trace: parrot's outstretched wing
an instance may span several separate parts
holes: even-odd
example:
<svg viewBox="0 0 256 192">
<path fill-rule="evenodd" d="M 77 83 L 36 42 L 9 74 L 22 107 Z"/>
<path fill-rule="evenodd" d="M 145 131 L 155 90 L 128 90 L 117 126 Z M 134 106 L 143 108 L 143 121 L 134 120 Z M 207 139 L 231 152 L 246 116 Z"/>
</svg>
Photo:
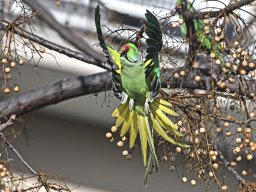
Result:
<svg viewBox="0 0 256 192">
<path fill-rule="evenodd" d="M 105 40 L 104 40 L 101 28 L 100 18 L 101 18 L 99 5 L 98 5 L 95 10 L 95 22 L 97 33 L 98 38 L 100 43 L 100 47 L 101 46 L 103 50 L 106 55 L 107 59 L 107 62 L 111 65 L 112 69 L 114 68 L 116 69 L 117 67 L 110 54 L 109 54 Z"/>
<path fill-rule="evenodd" d="M 119 100 L 120 100 L 121 103 L 125 103 L 128 97 L 124 90 L 122 86 L 121 79 L 121 70 L 120 55 L 117 51 L 113 49 L 109 46 L 107 46 L 107 49 L 111 57 L 115 63 L 118 67 L 118 69 L 112 69 L 112 86 L 114 93 L 115 97 Z"/>
<path fill-rule="evenodd" d="M 100 10 L 99 5 L 98 5 L 95 10 L 95 22 L 97 33 L 97 34 L 99 40 L 101 48 L 102 46 L 103 51 L 106 55 L 107 59 L 107 61 L 110 65 L 112 69 L 112 75 L 113 89 L 115 97 L 123 103 L 126 101 L 127 97 L 126 93 L 125 93 L 121 84 L 121 75 L 120 77 L 121 70 L 120 72 L 121 65 L 119 60 L 120 56 L 120 55 L 117 51 L 113 49 L 109 46 L 106 43 L 103 37 L 100 20 L 101 15 L 100 14 Z"/>
<path fill-rule="evenodd" d="M 162 32 L 160 26 L 160 25 L 157 19 L 148 9 L 145 15 L 146 16 L 145 29 L 145 33 L 146 33 L 148 37 L 146 40 L 147 46 L 148 46 L 146 52 L 147 52 L 146 56 L 145 65 L 145 70 L 146 78 L 149 78 L 150 82 L 151 94 L 152 100 L 155 96 L 156 97 L 159 92 L 161 85 L 161 77 L 159 63 L 159 53 L 163 45 L 162 36 Z"/>
</svg>

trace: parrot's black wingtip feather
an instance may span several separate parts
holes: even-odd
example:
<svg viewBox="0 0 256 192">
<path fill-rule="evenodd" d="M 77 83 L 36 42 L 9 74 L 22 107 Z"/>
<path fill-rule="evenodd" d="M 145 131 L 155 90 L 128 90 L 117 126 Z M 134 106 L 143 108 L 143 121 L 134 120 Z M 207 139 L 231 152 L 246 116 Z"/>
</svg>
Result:
<svg viewBox="0 0 256 192">
<path fill-rule="evenodd" d="M 154 14 L 148 10 L 146 10 L 145 17 L 146 17 L 145 28 L 145 33 L 147 34 L 148 38 L 146 41 L 146 42 L 148 46 L 146 59 L 153 59 L 161 49 L 163 44 L 162 39 L 162 32 L 158 20 Z"/>
<path fill-rule="evenodd" d="M 99 16 L 100 15 L 99 11 L 100 13 L 100 6 L 98 4 L 97 7 L 95 9 L 95 17 Z"/>
</svg>

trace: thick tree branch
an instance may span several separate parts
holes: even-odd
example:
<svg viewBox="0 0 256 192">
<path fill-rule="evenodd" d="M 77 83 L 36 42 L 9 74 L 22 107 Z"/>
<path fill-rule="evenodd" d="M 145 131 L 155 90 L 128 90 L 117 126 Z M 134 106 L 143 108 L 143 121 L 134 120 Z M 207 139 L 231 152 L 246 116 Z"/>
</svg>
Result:
<svg viewBox="0 0 256 192">
<path fill-rule="evenodd" d="M 0 103 L 0 109 L 3 114 L 8 117 L 14 114 L 18 116 L 40 108 L 54 104 L 69 99 L 77 97 L 82 95 L 86 95 L 102 91 L 106 89 L 110 89 L 111 85 L 111 74 L 108 72 L 104 72 L 98 74 L 86 76 L 79 76 L 71 79 L 67 79 L 56 82 L 37 89 L 31 90 L 27 92 L 19 94 L 20 95 L 15 95 L 5 100 Z"/>
<path fill-rule="evenodd" d="M 53 29 L 64 39 L 75 47 L 81 51 L 94 58 L 98 61 L 102 62 L 104 59 L 103 55 L 94 50 L 91 46 L 80 37 L 76 35 L 73 31 L 65 27 L 56 21 L 55 19 L 45 6 L 43 4 L 36 0 L 23 0 L 23 2 L 29 6 L 34 12 L 39 11 L 38 17 L 44 21 L 46 23 Z"/>
<path fill-rule="evenodd" d="M 234 11 L 234 10 L 239 8 L 245 5 L 247 5 L 255 1 L 256 0 L 239 0 L 238 2 L 234 3 L 233 3 L 218 11 L 211 11 L 199 12 L 195 12 L 187 11 L 183 13 L 183 17 L 186 19 L 202 19 L 206 17 L 221 17 L 230 13 Z"/>
<path fill-rule="evenodd" d="M 104 72 L 96 74 L 87 76 L 80 76 L 69 79 L 62 80 L 30 91 L 13 96 L 1 102 L 0 103 L 0 109 L 3 114 L 8 117 L 14 114 L 17 116 L 28 113 L 28 112 L 42 108 L 69 99 L 81 96 L 95 93 L 111 89 L 111 72 Z M 189 89 L 193 90 L 198 89 L 208 90 L 207 85 L 207 78 L 198 82 L 194 81 L 194 76 L 188 76 L 183 78 L 175 79 L 173 75 L 172 75 L 175 71 L 175 69 L 165 69 L 162 75 L 163 80 L 162 87 L 178 88 Z M 251 89 L 241 90 L 239 83 L 227 84 L 227 88 L 229 88 L 231 93 L 237 93 L 242 96 L 246 95 L 249 96 L 251 92 L 255 92 L 256 88 L 255 80 L 254 82 L 251 82 Z M 202 71 L 205 69 L 198 69 L 198 71 Z M 220 89 L 216 90 L 224 91 Z"/>
</svg>

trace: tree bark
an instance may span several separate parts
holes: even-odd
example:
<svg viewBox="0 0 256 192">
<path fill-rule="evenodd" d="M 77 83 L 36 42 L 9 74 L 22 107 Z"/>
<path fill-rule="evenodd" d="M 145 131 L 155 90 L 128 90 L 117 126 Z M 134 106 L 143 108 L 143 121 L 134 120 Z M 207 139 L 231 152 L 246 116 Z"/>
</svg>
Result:
<svg viewBox="0 0 256 192">
<path fill-rule="evenodd" d="M 46 86 L 15 95 L 1 102 L 0 103 L 0 109 L 2 113 L 8 118 L 13 115 L 19 116 L 38 109 L 51 105 L 58 103 L 65 100 L 81 96 L 99 92 L 105 90 L 111 89 L 111 74 L 108 72 L 104 72 L 96 74 L 87 76 L 80 76 L 70 79 L 66 79 L 53 83 L 46 85 Z M 0 119 L 4 119 L 2 116 Z"/>
</svg>

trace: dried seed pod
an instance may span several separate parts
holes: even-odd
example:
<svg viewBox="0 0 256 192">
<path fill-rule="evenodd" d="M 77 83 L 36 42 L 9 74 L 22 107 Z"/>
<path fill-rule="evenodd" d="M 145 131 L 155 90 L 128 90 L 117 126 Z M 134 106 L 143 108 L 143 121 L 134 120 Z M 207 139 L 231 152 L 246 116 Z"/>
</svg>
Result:
<svg viewBox="0 0 256 192">
<path fill-rule="evenodd" d="M 17 85 L 13 87 L 13 91 L 15 92 L 19 92 L 20 90 L 19 85 L 18 87 Z"/>
<path fill-rule="evenodd" d="M 209 173 L 209 177 L 214 177 L 214 173 L 210 171 Z"/>
<path fill-rule="evenodd" d="M 231 131 L 228 131 L 224 134 L 227 136 L 231 136 L 232 132 L 231 134 Z"/>
<path fill-rule="evenodd" d="M 175 153 L 181 153 L 182 150 L 181 147 L 176 147 L 175 151 L 177 152 Z"/>
<path fill-rule="evenodd" d="M 223 185 L 221 188 L 222 191 L 227 191 L 228 189 L 227 185 Z"/>
<path fill-rule="evenodd" d="M 112 139 L 112 133 L 108 132 L 107 134 L 106 132 L 106 138 L 110 139 L 111 137 Z"/>
<path fill-rule="evenodd" d="M 243 159 L 242 158 L 241 156 L 237 156 L 236 159 L 237 162 L 239 162 Z"/>
<path fill-rule="evenodd" d="M 39 52 L 44 53 L 45 53 L 45 48 L 44 47 L 40 47 Z"/>
<path fill-rule="evenodd" d="M 19 62 L 20 65 L 23 65 L 24 64 L 24 60 L 22 59 L 20 59 Z"/>
<path fill-rule="evenodd" d="M 5 88 L 4 86 L 3 91 L 5 94 L 9 94 L 10 92 L 10 88 L 6 87 Z"/>
<path fill-rule="evenodd" d="M 201 80 L 201 77 L 199 76 L 195 76 L 195 81 L 197 81 L 197 82 Z"/>
<path fill-rule="evenodd" d="M 217 170 L 219 167 L 218 163 L 213 163 L 212 167 Z"/>
<path fill-rule="evenodd" d="M 214 59 L 216 56 L 214 52 L 211 52 L 210 54 L 210 58 Z"/>
<path fill-rule="evenodd" d="M 210 24 L 209 23 L 209 19 L 203 19 L 203 23 L 206 25 Z"/>
<path fill-rule="evenodd" d="M 242 150 L 241 149 L 240 147 L 236 147 L 235 150 L 236 153 L 238 153 Z"/>
<path fill-rule="evenodd" d="M 234 44 L 234 46 L 239 46 L 241 44 L 237 41 L 235 41 Z"/>
<path fill-rule="evenodd" d="M 216 27 L 216 32 L 220 34 L 222 31 L 222 30 L 219 26 L 217 29 Z"/>
<path fill-rule="evenodd" d="M 116 130 L 118 130 L 116 126 L 112 126 L 111 128 L 111 132 L 113 132 L 114 133 L 118 131 Z"/>
<path fill-rule="evenodd" d="M 4 69 L 5 73 L 8 73 L 12 70 L 8 67 L 7 67 Z"/>
<path fill-rule="evenodd" d="M 185 183 L 188 181 L 187 177 L 182 177 L 182 182 Z"/>
<path fill-rule="evenodd" d="M 217 59 L 216 62 L 217 65 L 220 65 L 221 64 L 221 60 L 219 59 Z"/>
<path fill-rule="evenodd" d="M 180 75 L 183 76 L 185 75 L 185 71 L 183 69 L 181 72 L 180 70 Z"/>
<path fill-rule="evenodd" d="M 256 65 L 252 62 L 250 62 L 249 65 L 250 68 L 254 68 L 255 66 Z"/>
<path fill-rule="evenodd" d="M 7 58 L 4 58 L 1 60 L 2 64 L 8 64 L 8 62 Z"/>
<path fill-rule="evenodd" d="M 174 78 L 176 78 L 176 79 L 180 77 L 180 76 L 177 72 L 175 73 L 174 74 Z"/>
<path fill-rule="evenodd" d="M 180 25 L 184 24 L 184 19 L 179 19 L 178 22 Z"/>
<path fill-rule="evenodd" d="M 126 150 L 124 150 L 122 153 L 123 156 L 126 156 L 130 153 Z"/>
<path fill-rule="evenodd" d="M 13 60 L 10 64 L 11 67 L 14 68 L 16 67 L 16 62 L 14 61 Z"/>
<path fill-rule="evenodd" d="M 215 36 L 215 41 L 218 42 L 221 40 L 219 36 Z"/>
<path fill-rule="evenodd" d="M 241 133 L 243 129 L 240 127 L 238 127 L 237 130 L 238 133 Z"/>
<path fill-rule="evenodd" d="M 247 176 L 248 174 L 249 173 L 245 170 L 243 170 L 242 173 L 243 176 Z"/>
<path fill-rule="evenodd" d="M 172 22 L 171 26 L 174 30 L 175 29 L 180 25 L 178 23 L 174 22 Z"/>
<path fill-rule="evenodd" d="M 243 61 L 242 62 L 242 66 L 245 67 L 248 65 L 247 61 L 245 60 Z"/>
<path fill-rule="evenodd" d="M 237 139 L 236 137 L 236 144 L 240 144 L 242 141 L 242 139 L 238 137 Z"/>
<path fill-rule="evenodd" d="M 206 132 L 205 128 L 200 128 L 199 131 L 201 133 L 205 133 Z"/>
<path fill-rule="evenodd" d="M 176 169 L 176 167 L 174 166 L 170 166 L 169 169 L 171 171 L 175 171 Z"/>
<path fill-rule="evenodd" d="M 124 143 L 123 141 L 118 141 L 117 144 L 118 147 L 123 147 Z"/>
<path fill-rule="evenodd" d="M 191 180 L 191 185 L 194 186 L 197 184 L 196 180 Z"/>
<path fill-rule="evenodd" d="M 246 156 L 247 160 L 252 160 L 253 159 L 253 155 L 251 154 L 247 154 Z"/>
</svg>

